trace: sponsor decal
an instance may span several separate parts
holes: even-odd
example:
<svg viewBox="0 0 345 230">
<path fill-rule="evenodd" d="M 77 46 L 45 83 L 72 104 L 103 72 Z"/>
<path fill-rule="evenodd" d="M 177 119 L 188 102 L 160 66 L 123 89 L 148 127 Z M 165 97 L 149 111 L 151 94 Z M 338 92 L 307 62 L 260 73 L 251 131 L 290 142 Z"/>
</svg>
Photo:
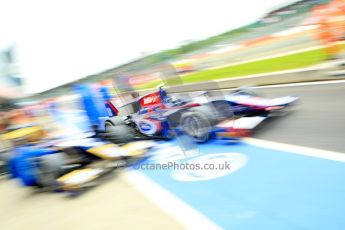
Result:
<svg viewBox="0 0 345 230">
<path fill-rule="evenodd" d="M 150 131 L 152 129 L 152 125 L 144 122 L 140 122 L 139 125 L 141 130 L 146 131 Z"/>
<path fill-rule="evenodd" d="M 150 106 L 155 105 L 161 103 L 159 92 L 154 92 L 156 93 L 149 94 L 142 98 L 141 101 L 141 105 L 144 106 Z"/>
<path fill-rule="evenodd" d="M 141 130 L 142 133 L 149 135 L 155 134 L 157 130 L 157 128 L 154 123 L 151 122 L 147 120 L 141 120 L 143 121 L 139 121 L 138 125 L 140 130 Z"/>
<path fill-rule="evenodd" d="M 159 98 L 158 96 L 150 96 L 145 98 L 144 99 L 144 104 L 151 104 L 157 102 Z"/>
</svg>

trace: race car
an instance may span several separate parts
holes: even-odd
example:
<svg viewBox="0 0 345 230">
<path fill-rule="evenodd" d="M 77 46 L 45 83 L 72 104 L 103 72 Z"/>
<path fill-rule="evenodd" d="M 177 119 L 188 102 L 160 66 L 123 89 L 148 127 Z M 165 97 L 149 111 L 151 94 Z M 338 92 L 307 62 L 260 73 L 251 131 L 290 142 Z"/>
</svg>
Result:
<svg viewBox="0 0 345 230">
<path fill-rule="evenodd" d="M 6 140 L 11 141 L 13 145 L 10 150 L 11 154 L 7 154 L 5 165 L 10 177 L 18 179 L 25 186 L 51 191 L 61 190 L 72 192 L 78 192 L 92 186 L 96 185 L 100 178 L 116 169 L 129 166 L 147 157 L 147 152 L 156 145 L 153 141 L 139 141 L 117 145 L 111 142 L 111 134 L 103 135 L 92 130 L 92 124 L 90 118 L 82 108 L 79 95 L 72 95 L 67 97 L 62 97 L 51 102 L 48 107 L 51 118 L 49 124 L 42 126 L 15 127 L 4 134 L 0 136 L 0 140 Z M 96 107 L 95 102 L 92 103 Z"/>
<path fill-rule="evenodd" d="M 66 191 L 79 191 L 95 185 L 97 179 L 111 172 L 115 169 L 128 166 L 143 158 L 148 150 L 154 146 L 154 142 L 136 142 L 119 146 L 110 142 L 96 138 L 76 138 L 78 139 L 60 140 L 54 143 L 29 144 L 16 147 L 14 153 L 10 159 L 9 164 L 11 176 L 20 180 L 24 186 L 40 188 L 49 191 L 61 190 Z"/>
<path fill-rule="evenodd" d="M 118 110 L 115 105 L 110 105 L 109 119 L 105 120 L 104 127 L 106 132 L 117 133 L 119 137 L 132 139 L 139 138 L 165 138 L 169 139 L 182 133 L 191 137 L 197 142 L 205 142 L 211 138 L 215 138 L 229 140 L 238 140 L 239 138 L 249 136 L 252 130 L 268 117 L 279 111 L 282 111 L 295 102 L 298 98 L 289 96 L 275 99 L 262 98 L 247 91 L 243 90 L 239 90 L 233 93 L 222 96 L 212 96 L 207 92 L 203 92 L 195 94 L 187 99 L 183 97 L 178 98 L 168 94 L 162 85 L 156 91 L 137 98 L 124 105 L 131 107 L 133 112 L 125 116 L 118 116 Z M 112 108 L 117 109 L 112 112 Z"/>
</svg>

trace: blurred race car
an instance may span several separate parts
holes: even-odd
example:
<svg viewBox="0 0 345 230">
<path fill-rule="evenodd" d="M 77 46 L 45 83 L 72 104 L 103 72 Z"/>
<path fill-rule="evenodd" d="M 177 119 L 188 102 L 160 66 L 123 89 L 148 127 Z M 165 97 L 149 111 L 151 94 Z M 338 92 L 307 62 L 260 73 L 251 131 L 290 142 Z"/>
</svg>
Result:
<svg viewBox="0 0 345 230">
<path fill-rule="evenodd" d="M 266 98 L 259 95 L 251 88 L 246 87 L 244 88 L 240 88 L 236 90 L 232 93 L 225 96 L 225 98 L 230 104 L 235 115 L 255 116 L 255 115 L 268 117 L 269 116 L 274 116 L 285 115 L 289 106 L 295 103 L 299 98 L 292 96 L 287 96 L 276 98 L 270 99 L 272 98 Z"/>
<path fill-rule="evenodd" d="M 43 188 L 49 191 L 61 190 L 75 192 L 96 185 L 96 180 L 118 168 L 129 166 L 142 158 L 149 149 L 153 147 L 154 142 L 135 142 L 121 146 L 96 138 L 76 138 L 78 139 L 59 140 L 49 143 L 45 142 L 33 144 L 29 143 L 15 148 L 14 152 L 9 161 L 9 167 L 11 176 L 20 180 L 24 186 Z"/>
<path fill-rule="evenodd" d="M 297 100 L 298 98 L 289 96 L 280 98 L 269 99 L 260 97 L 249 91 L 241 89 L 231 94 L 223 96 L 213 96 L 207 92 L 195 94 L 191 97 L 183 97 L 177 98 L 167 94 L 167 91 L 161 86 L 156 91 L 137 98 L 124 105 L 125 106 L 131 106 L 133 113 L 121 117 L 117 116 L 119 110 L 112 104 L 109 108 L 109 118 L 105 122 L 105 132 L 118 133 L 118 136 L 132 139 L 139 138 L 170 138 L 181 133 L 185 134 L 193 138 L 197 142 L 205 142 L 211 138 L 215 138 L 229 140 L 236 140 L 242 137 L 249 136 L 252 130 L 268 117 L 280 113 Z"/>
<path fill-rule="evenodd" d="M 25 186 L 44 189 L 50 191 L 60 190 L 72 192 L 79 192 L 98 183 L 98 179 L 116 169 L 131 165 L 145 158 L 149 150 L 156 144 L 152 141 L 138 141 L 130 143 L 118 145 L 109 141 L 111 135 L 103 135 L 99 133 L 95 133 L 91 128 L 92 126 L 90 118 L 82 108 L 81 97 L 76 95 L 66 97 L 62 97 L 54 101 L 48 106 L 51 119 L 45 126 L 41 126 L 28 124 L 24 126 L 13 126 L 8 129 L 6 133 L 0 136 L 1 143 L 8 140 L 13 144 L 8 147 L 3 148 L 7 153 L 4 158 L 0 157 L 1 162 L 4 162 L 4 170 L 9 173 L 10 177 L 18 179 Z M 94 106 L 96 108 L 96 102 L 91 101 Z"/>
</svg>

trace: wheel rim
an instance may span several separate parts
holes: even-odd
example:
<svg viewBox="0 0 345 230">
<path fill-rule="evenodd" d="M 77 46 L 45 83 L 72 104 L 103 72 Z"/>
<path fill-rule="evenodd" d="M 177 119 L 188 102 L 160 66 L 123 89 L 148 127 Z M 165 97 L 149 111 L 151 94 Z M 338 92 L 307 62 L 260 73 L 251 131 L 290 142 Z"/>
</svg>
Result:
<svg viewBox="0 0 345 230">
<path fill-rule="evenodd" d="M 106 125 L 105 123 L 105 131 L 107 132 L 111 131 L 108 129 L 111 129 L 113 126 L 112 125 L 107 123 Z"/>
<path fill-rule="evenodd" d="M 208 133 L 207 131 L 203 130 L 203 126 L 202 128 L 199 123 L 197 118 L 193 116 L 192 116 L 185 118 L 183 124 L 183 129 L 186 134 L 200 141 L 203 141 L 207 139 Z"/>
</svg>

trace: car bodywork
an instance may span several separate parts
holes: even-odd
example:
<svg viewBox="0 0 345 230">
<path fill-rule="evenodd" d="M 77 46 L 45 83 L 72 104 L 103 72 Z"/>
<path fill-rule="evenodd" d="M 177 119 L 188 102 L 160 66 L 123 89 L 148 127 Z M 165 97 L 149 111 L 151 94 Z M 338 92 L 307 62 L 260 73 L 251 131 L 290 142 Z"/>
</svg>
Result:
<svg viewBox="0 0 345 230">
<path fill-rule="evenodd" d="M 285 111 L 287 107 L 294 103 L 298 98 L 289 96 L 285 97 L 271 99 L 260 97 L 251 92 L 243 90 L 239 90 L 233 93 L 220 96 L 213 96 L 207 92 L 196 93 L 188 97 L 177 97 L 169 95 L 163 87 L 159 87 L 156 91 L 137 98 L 126 104 L 125 106 L 131 105 L 134 109 L 134 112 L 121 118 L 117 117 L 117 110 L 112 113 L 110 117 L 105 123 L 105 128 L 111 129 L 111 132 L 116 132 L 116 128 L 120 120 L 121 126 L 125 125 L 130 127 L 135 136 L 144 136 L 150 138 L 169 138 L 179 133 L 184 133 L 192 137 L 199 142 L 204 142 L 211 138 L 216 138 L 230 140 L 236 140 L 242 137 L 249 136 L 251 131 L 263 121 L 269 117 Z"/>
</svg>

